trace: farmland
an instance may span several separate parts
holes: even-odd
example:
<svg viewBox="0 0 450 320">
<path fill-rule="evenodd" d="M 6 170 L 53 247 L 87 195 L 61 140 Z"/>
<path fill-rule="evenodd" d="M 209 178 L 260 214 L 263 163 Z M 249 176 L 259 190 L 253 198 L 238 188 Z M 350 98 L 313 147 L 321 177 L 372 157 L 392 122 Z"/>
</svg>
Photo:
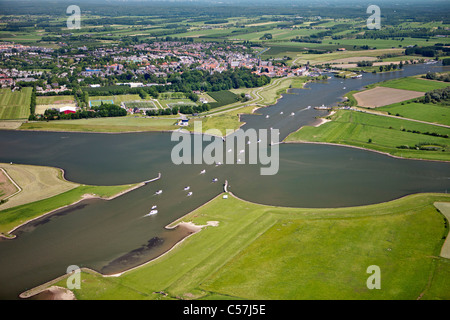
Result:
<svg viewBox="0 0 450 320">
<path fill-rule="evenodd" d="M 32 88 L 28 87 L 26 88 L 22 88 L 22 90 L 12 92 L 11 89 L 0 89 L 0 120 L 17 119 L 25 119 L 29 117 L 30 111 L 30 107 Z"/>
<path fill-rule="evenodd" d="M 377 87 L 372 89 L 366 90 L 358 93 L 352 94 L 357 101 L 358 106 L 369 108 L 375 108 L 411 99 L 420 97 L 424 95 L 422 92 L 384 87 Z"/>
</svg>

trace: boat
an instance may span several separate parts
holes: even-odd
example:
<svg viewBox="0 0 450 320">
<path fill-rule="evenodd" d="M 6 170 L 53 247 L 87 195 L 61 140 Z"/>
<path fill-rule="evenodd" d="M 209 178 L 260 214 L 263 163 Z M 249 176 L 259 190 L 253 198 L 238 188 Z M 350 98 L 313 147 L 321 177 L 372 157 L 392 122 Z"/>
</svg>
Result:
<svg viewBox="0 0 450 320">
<path fill-rule="evenodd" d="M 240 154 L 245 152 L 245 150 L 240 150 Z"/>
<path fill-rule="evenodd" d="M 256 142 L 259 143 L 263 140 L 260 139 Z"/>
<path fill-rule="evenodd" d="M 251 144 L 251 141 L 248 141 L 247 144 Z"/>
<path fill-rule="evenodd" d="M 222 163 L 221 162 L 217 162 L 216 165 L 217 166 L 221 165 Z"/>
<path fill-rule="evenodd" d="M 162 190 L 158 190 L 155 194 L 159 195 L 160 194 L 162 193 Z"/>
<path fill-rule="evenodd" d="M 218 180 L 219 179 L 215 178 L 211 181 L 213 182 L 217 182 Z"/>
<path fill-rule="evenodd" d="M 151 210 L 152 209 L 153 210 L 157 208 L 157 206 L 156 205 L 152 206 Z"/>
<path fill-rule="evenodd" d="M 205 169 L 201 171 L 200 174 L 203 174 L 207 171 Z"/>
<path fill-rule="evenodd" d="M 229 149 L 228 152 L 231 152 L 232 150 L 233 149 Z"/>
<path fill-rule="evenodd" d="M 183 189 L 186 191 L 190 189 L 190 186 L 188 186 Z"/>
<path fill-rule="evenodd" d="M 291 116 L 294 116 L 296 114 L 293 112 L 292 111 Z"/>
<path fill-rule="evenodd" d="M 147 214 L 144 216 L 149 216 L 157 214 L 159 212 L 156 210 L 152 210 Z"/>
<path fill-rule="evenodd" d="M 269 118 L 269 115 L 266 115 L 266 118 Z"/>
<path fill-rule="evenodd" d="M 280 115 L 284 114 L 284 112 L 280 112 Z"/>
<path fill-rule="evenodd" d="M 188 196 L 190 196 L 194 193 L 191 192 L 190 191 L 187 195 Z"/>
</svg>

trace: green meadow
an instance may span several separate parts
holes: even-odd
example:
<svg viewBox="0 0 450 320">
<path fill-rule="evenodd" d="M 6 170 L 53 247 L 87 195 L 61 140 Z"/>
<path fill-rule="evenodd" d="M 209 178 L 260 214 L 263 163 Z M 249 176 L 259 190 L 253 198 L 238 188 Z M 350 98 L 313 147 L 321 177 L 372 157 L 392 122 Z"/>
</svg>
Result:
<svg viewBox="0 0 450 320">
<path fill-rule="evenodd" d="M 377 151 L 385 152 L 395 156 L 410 158 L 450 161 L 450 148 L 449 138 L 422 134 L 426 132 L 442 135 L 450 135 L 450 129 L 442 127 L 406 120 L 361 112 L 350 111 L 346 110 L 340 110 L 331 117 L 332 121 L 325 123 L 318 127 L 314 127 L 306 126 L 288 136 L 285 141 L 290 142 L 320 142 L 341 144 L 365 148 Z M 406 146 L 413 147 L 419 144 L 430 146 L 435 146 L 439 150 L 434 150 L 400 149 L 399 146 Z M 421 133 L 415 133 L 411 131 L 416 131 Z"/>
<path fill-rule="evenodd" d="M 406 77 L 404 78 L 400 78 L 379 83 L 368 86 L 368 88 L 379 86 L 400 89 L 415 91 L 426 92 L 437 89 L 441 89 L 450 86 L 450 84 L 445 82 L 424 79 L 420 78 L 412 77 Z"/>
<path fill-rule="evenodd" d="M 377 108 L 377 111 L 384 111 L 389 113 L 393 115 L 398 115 L 407 118 L 419 120 L 441 124 L 450 126 L 450 107 L 443 104 L 421 103 L 410 101 L 393 104 Z"/>
<path fill-rule="evenodd" d="M 250 203 L 231 196 L 226 200 L 219 196 L 206 205 L 185 216 L 182 220 L 204 225 L 209 221 L 217 221 L 219 226 L 209 226 L 186 239 L 168 253 L 145 265 L 117 277 L 104 277 L 92 272 L 83 272 L 81 289 L 73 291 L 78 299 L 283 299 L 419 299 L 450 299 L 448 288 L 450 269 L 449 261 L 439 257 L 440 250 L 448 231 L 448 222 L 433 204 L 437 202 L 449 202 L 450 196 L 443 194 L 416 194 L 385 203 L 359 207 L 332 209 L 309 209 L 274 207 Z M 367 268 L 372 265 L 379 265 L 381 274 L 381 289 L 369 290 L 366 284 L 368 277 Z M 66 287 L 66 282 L 64 278 L 55 285 Z"/>
<path fill-rule="evenodd" d="M 174 125 L 176 122 L 175 116 L 161 116 L 150 118 L 129 115 L 125 117 L 95 118 L 89 119 L 67 120 L 62 120 L 45 122 L 43 121 L 30 122 L 22 124 L 20 128 L 22 130 L 62 131 L 96 132 L 123 132 L 158 131 L 174 130 L 178 128 Z"/>
<path fill-rule="evenodd" d="M 31 87 L 26 87 L 19 90 L 13 92 L 9 89 L 0 89 L 0 119 L 4 120 L 15 119 L 27 119 L 30 114 L 30 108 L 32 89 Z"/>
</svg>

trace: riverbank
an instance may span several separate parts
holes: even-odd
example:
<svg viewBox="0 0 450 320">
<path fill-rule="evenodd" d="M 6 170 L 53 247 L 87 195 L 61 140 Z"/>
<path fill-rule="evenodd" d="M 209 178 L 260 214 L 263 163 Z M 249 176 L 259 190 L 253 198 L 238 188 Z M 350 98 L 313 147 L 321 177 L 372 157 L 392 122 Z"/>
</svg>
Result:
<svg viewBox="0 0 450 320">
<path fill-rule="evenodd" d="M 34 221 L 66 208 L 74 206 L 86 200 L 93 199 L 99 199 L 109 201 L 121 196 L 160 178 L 160 173 L 157 178 L 135 184 L 116 186 L 98 186 L 80 185 L 73 189 L 48 198 L 14 207 L 7 209 L 1 211 L 0 220 L 0 237 L 6 239 L 14 239 L 16 236 L 12 234 L 18 229 Z"/>
<path fill-rule="evenodd" d="M 195 229 L 209 221 L 220 221 L 216 228 L 207 228 L 188 237 L 154 263 L 148 263 L 116 277 L 105 277 L 93 272 L 81 272 L 82 290 L 74 290 L 77 299 L 119 299 L 125 297 L 136 299 L 197 299 L 202 298 L 221 299 L 226 296 L 241 299 L 281 299 L 353 299 L 416 299 L 419 295 L 423 299 L 449 298 L 444 283 L 432 280 L 441 277 L 444 270 L 438 257 L 443 241 L 442 236 L 448 232 L 442 223 L 442 216 L 434 207 L 434 202 L 450 202 L 450 196 L 443 194 L 415 194 L 391 201 L 367 206 L 333 209 L 308 209 L 265 206 L 241 200 L 234 196 L 224 199 L 217 197 L 207 204 L 191 212 L 183 218 Z M 385 290 L 371 291 L 366 288 L 366 269 L 375 259 L 382 268 Z M 65 278 L 50 284 L 65 287 Z M 259 291 L 256 287 L 261 286 L 279 289 Z M 273 286 L 273 281 L 286 283 L 280 287 Z M 302 251 L 295 245 L 299 240 L 302 244 Z M 329 270 L 329 264 L 336 266 L 333 270 Z M 315 275 L 320 276 L 321 281 L 316 280 Z M 408 252 L 413 252 L 414 256 L 409 257 Z M 374 227 L 378 232 L 369 232 Z M 330 228 L 334 237 L 329 237 Z M 404 264 L 406 258 L 410 263 Z M 293 277 L 297 281 L 289 281 Z"/>
<path fill-rule="evenodd" d="M 450 135 L 450 129 L 443 127 L 395 117 L 386 117 L 371 113 L 348 110 L 339 110 L 331 116 L 331 120 L 318 126 L 304 126 L 284 139 L 285 143 L 314 143 L 336 145 L 344 145 L 377 152 L 400 158 L 411 159 L 441 161 L 446 162 L 450 161 L 450 146 L 445 135 Z M 439 150 L 429 150 L 419 148 L 423 143 L 431 147 L 436 146 Z M 427 132 L 435 135 L 422 134 Z"/>
</svg>

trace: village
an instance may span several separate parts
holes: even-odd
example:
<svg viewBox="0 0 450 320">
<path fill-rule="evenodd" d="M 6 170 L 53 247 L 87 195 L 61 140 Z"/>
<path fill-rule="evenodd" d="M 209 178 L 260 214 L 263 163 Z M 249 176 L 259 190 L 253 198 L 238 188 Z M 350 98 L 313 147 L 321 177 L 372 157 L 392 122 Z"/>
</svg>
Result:
<svg viewBox="0 0 450 320">
<path fill-rule="evenodd" d="M 168 76 L 177 73 L 181 74 L 187 70 L 202 70 L 211 73 L 224 71 L 237 68 L 247 68 L 257 75 L 265 75 L 272 78 L 293 75 L 298 76 L 307 75 L 307 66 L 296 66 L 290 67 L 278 61 L 263 61 L 252 48 L 239 44 L 196 43 L 192 42 L 166 41 L 162 41 L 121 47 L 117 46 L 90 48 L 85 46 L 74 48 L 63 47 L 59 49 L 44 47 L 22 45 L 11 43 L 3 43 L 0 47 L 0 55 L 3 61 L 9 62 L 0 64 L 0 87 L 13 89 L 19 84 L 23 86 L 27 83 L 36 83 L 37 94 L 58 94 L 79 87 L 97 87 L 126 84 L 132 87 L 141 87 L 151 85 L 166 85 Z"/>
</svg>

